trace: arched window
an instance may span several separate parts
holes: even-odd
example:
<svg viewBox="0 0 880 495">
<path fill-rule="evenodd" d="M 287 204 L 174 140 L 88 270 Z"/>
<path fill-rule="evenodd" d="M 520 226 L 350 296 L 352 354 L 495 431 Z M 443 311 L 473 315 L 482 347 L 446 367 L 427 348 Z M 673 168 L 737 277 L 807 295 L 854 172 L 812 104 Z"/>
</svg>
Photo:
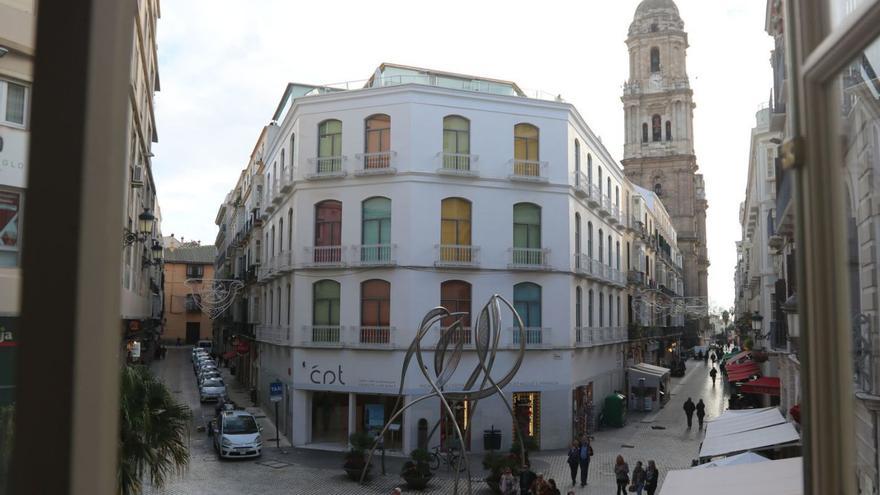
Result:
<svg viewBox="0 0 880 495">
<path fill-rule="evenodd" d="M 293 246 L 292 241 L 292 208 L 289 208 L 288 213 L 288 248 L 292 250 Z"/>
<path fill-rule="evenodd" d="M 661 183 L 656 183 L 654 186 L 654 192 L 658 197 L 662 196 L 662 187 Z"/>
<path fill-rule="evenodd" d="M 462 198 L 445 198 L 441 204 L 441 244 L 448 245 L 464 245 L 466 246 L 471 244 L 471 202 Z"/>
<path fill-rule="evenodd" d="M 590 153 L 588 153 L 587 158 L 588 172 L 587 170 L 588 177 L 588 181 L 591 185 L 592 183 L 593 176 L 592 157 Z"/>
<path fill-rule="evenodd" d="M 285 151 L 283 148 L 280 153 L 281 173 L 281 174 L 280 178 L 282 183 L 286 180 L 285 167 L 286 169 L 285 156 Z"/>
<path fill-rule="evenodd" d="M 333 280 L 321 280 L 313 284 L 313 316 L 312 320 L 314 326 L 339 326 L 340 320 L 340 284 Z M 338 342 L 338 330 L 336 333 L 336 339 Z M 322 331 L 318 333 L 326 333 Z"/>
<path fill-rule="evenodd" d="M 602 191 L 603 175 L 603 171 L 601 166 L 599 166 L 598 168 L 597 166 L 598 172 L 598 177 L 597 188 L 599 196 L 601 196 Z"/>
<path fill-rule="evenodd" d="M 607 239 L 607 243 L 608 265 L 610 268 L 613 264 L 612 251 L 612 239 L 610 235 L 608 235 Z"/>
<path fill-rule="evenodd" d="M 519 203 L 514 205 L 513 218 L 513 238 L 514 248 L 533 249 L 541 249 L 541 210 L 539 206 L 531 203 Z"/>
<path fill-rule="evenodd" d="M 593 328 L 594 324 L 594 293 L 592 288 L 588 292 L 588 326 Z"/>
<path fill-rule="evenodd" d="M 660 52 L 658 47 L 652 47 L 650 51 L 650 56 L 651 72 L 654 73 L 660 72 Z"/>
<path fill-rule="evenodd" d="M 587 243 L 587 256 L 591 261 L 593 257 L 593 226 L 592 222 L 588 222 Z"/>
<path fill-rule="evenodd" d="M 268 316 L 269 324 L 271 325 L 273 324 L 274 310 L 273 312 L 274 306 L 274 290 L 270 288 L 269 292 L 268 303 L 267 307 L 268 311 Z"/>
<path fill-rule="evenodd" d="M 612 326 L 614 325 L 613 318 L 613 295 L 609 293 L 608 296 L 608 326 Z"/>
<path fill-rule="evenodd" d="M 361 262 L 387 262 L 391 260 L 390 230 L 391 226 L 391 200 L 384 197 L 376 197 L 367 199 L 362 202 L 362 217 Z"/>
<path fill-rule="evenodd" d="M 292 292 L 291 283 L 286 283 L 287 291 L 286 298 L 287 316 L 286 314 L 287 325 L 290 325 L 291 321 L 291 313 L 292 305 L 291 296 Z"/>
<path fill-rule="evenodd" d="M 540 176 L 539 157 L 539 132 L 538 128 L 530 124 L 522 123 L 516 125 L 514 131 L 514 174 L 524 176 Z"/>
<path fill-rule="evenodd" d="M 338 120 L 327 120 L 319 123 L 319 133 L 317 171 L 319 173 L 328 173 L 341 171 L 342 157 L 342 123 Z"/>
<path fill-rule="evenodd" d="M 582 317 L 582 290 L 580 286 L 577 286 L 575 293 L 575 326 L 578 330 L 583 326 Z"/>
<path fill-rule="evenodd" d="M 666 141 L 672 141 L 672 136 L 671 121 L 667 120 L 665 123 L 665 129 Z"/>
<path fill-rule="evenodd" d="M 621 252 L 620 247 L 620 241 L 616 241 L 615 245 L 616 247 L 616 267 L 619 271 L 621 267 L 620 256 Z"/>
<path fill-rule="evenodd" d="M 622 326 L 621 321 L 620 304 L 621 300 L 619 294 L 616 299 L 616 310 L 617 326 Z"/>
<path fill-rule="evenodd" d="M 364 169 L 373 169 L 388 168 L 390 165 L 390 144 L 391 120 L 388 115 L 380 114 L 369 116 L 365 121 L 365 146 Z"/>
<path fill-rule="evenodd" d="M 273 225 L 271 229 L 271 248 L 270 253 L 273 258 L 275 255 L 275 226 Z"/>
<path fill-rule="evenodd" d="M 616 205 L 619 209 L 620 204 L 620 200 L 619 202 L 620 197 L 619 190 L 619 186 L 615 186 L 615 207 Z"/>
<path fill-rule="evenodd" d="M 390 342 L 390 294 L 391 284 L 387 281 L 375 279 L 362 282 L 361 287 L 361 325 L 359 338 L 361 343 L 374 344 L 386 344 Z"/>
<path fill-rule="evenodd" d="M 606 195 L 609 201 L 611 197 L 612 185 L 610 177 L 608 177 L 607 180 Z"/>
<path fill-rule="evenodd" d="M 280 219 L 279 220 L 279 226 L 278 230 L 279 234 L 278 236 L 279 242 L 279 254 L 283 253 L 284 249 L 283 239 L 284 229 L 284 219 L 282 218 Z"/>
<path fill-rule="evenodd" d="M 574 144 L 574 153 L 575 175 L 575 182 L 576 186 L 580 186 L 580 173 L 581 169 L 580 160 L 580 145 L 579 140 L 575 139 Z"/>
<path fill-rule="evenodd" d="M 642 127 L 642 142 L 647 144 L 648 140 L 648 124 L 643 122 Z"/>
<path fill-rule="evenodd" d="M 660 142 L 662 137 L 661 132 L 662 132 L 661 125 L 662 121 L 660 115 L 656 114 L 652 118 L 652 130 L 653 128 L 652 134 L 653 134 L 652 138 L 654 142 Z"/>
<path fill-rule="evenodd" d="M 471 284 L 465 281 L 457 280 L 444 281 L 441 285 L 441 298 L 440 305 L 452 313 L 458 312 L 467 313 L 462 319 L 462 325 L 465 327 L 470 327 L 471 301 Z M 441 321 L 441 326 L 446 327 L 451 326 L 454 322 L 456 318 L 448 317 Z M 469 337 L 465 343 L 470 343 Z"/>
<path fill-rule="evenodd" d="M 574 234 L 576 261 L 578 267 L 580 267 L 581 241 L 581 217 L 579 213 L 575 213 L 575 217 Z"/>
<path fill-rule="evenodd" d="M 291 134 L 290 139 L 290 158 L 291 176 L 295 163 L 295 145 L 296 143 L 295 138 L 295 134 Z"/>
<path fill-rule="evenodd" d="M 525 326 L 531 328 L 539 328 L 542 326 L 541 303 L 541 286 L 530 282 L 524 282 L 514 286 L 514 307 L 522 319 Z M 538 342 L 534 342 L 531 335 L 527 334 L 530 343 L 540 343 L 540 337 L 538 337 Z"/>
<path fill-rule="evenodd" d="M 596 326 L 602 327 L 604 324 L 604 293 L 601 291 L 599 291 L 598 296 L 598 325 Z"/>
<path fill-rule="evenodd" d="M 341 231 L 342 203 L 334 200 L 326 200 L 315 205 L 315 235 L 314 262 L 319 263 L 337 262 L 341 261 Z"/>
<path fill-rule="evenodd" d="M 461 170 L 465 171 L 470 170 L 470 129 L 469 120 L 463 117 L 455 115 L 445 116 L 443 122 L 443 168 L 451 170 Z"/>
<path fill-rule="evenodd" d="M 598 230 L 598 260 L 599 262 L 603 262 L 604 243 L 603 238 L 604 238 L 603 233 L 603 231 L 600 227 Z"/>
</svg>

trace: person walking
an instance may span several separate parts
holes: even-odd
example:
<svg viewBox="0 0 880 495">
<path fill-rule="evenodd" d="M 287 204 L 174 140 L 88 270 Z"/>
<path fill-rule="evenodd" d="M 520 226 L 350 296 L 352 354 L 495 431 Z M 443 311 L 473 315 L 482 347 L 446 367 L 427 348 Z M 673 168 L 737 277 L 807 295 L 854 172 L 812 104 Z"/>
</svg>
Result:
<svg viewBox="0 0 880 495">
<path fill-rule="evenodd" d="M 510 467 L 505 467 L 502 474 L 499 484 L 500 491 L 502 495 L 516 495 L 518 491 L 516 480 L 512 474 Z"/>
<path fill-rule="evenodd" d="M 616 479 L 617 487 L 616 495 L 627 495 L 627 488 L 629 481 L 629 468 L 622 455 L 618 455 L 615 462 L 614 471 Z"/>
<path fill-rule="evenodd" d="M 700 399 L 696 406 L 696 412 L 700 429 L 702 429 L 704 421 L 705 413 L 705 405 L 702 399 Z"/>
<path fill-rule="evenodd" d="M 567 462 L 570 468 L 572 486 L 576 486 L 577 480 L 577 474 L 580 461 L 580 446 L 578 442 L 572 440 L 571 446 L 568 452 L 567 458 Z"/>
<path fill-rule="evenodd" d="M 645 488 L 648 495 L 654 495 L 657 488 L 659 478 L 659 474 L 654 460 L 648 460 L 648 466 L 646 472 Z"/>
<path fill-rule="evenodd" d="M 544 477 L 543 473 L 539 473 L 531 485 L 530 495 L 547 495 L 547 491 L 549 487 Z"/>
<path fill-rule="evenodd" d="M 535 473 L 530 469 L 530 465 L 527 463 L 525 463 L 521 472 L 520 473 L 520 495 L 531 495 L 531 488 L 533 483 L 537 477 Z"/>
<path fill-rule="evenodd" d="M 689 430 L 692 426 L 692 422 L 693 414 L 695 409 L 695 405 L 690 397 L 684 402 L 683 408 L 687 418 L 687 426 Z"/>
<path fill-rule="evenodd" d="M 632 481 L 631 488 L 635 486 L 635 491 L 637 495 L 641 495 L 644 488 L 645 487 L 646 473 L 641 461 L 637 461 L 636 465 L 632 473 Z"/>
<path fill-rule="evenodd" d="M 588 436 L 584 436 L 581 442 L 579 450 L 579 463 L 581 483 L 581 487 L 587 486 L 587 481 L 589 469 L 590 459 L 593 454 L 593 450 Z"/>
<path fill-rule="evenodd" d="M 712 380 L 713 386 L 714 388 L 715 384 L 717 375 L 717 371 L 714 367 L 710 370 L 709 374 Z"/>
</svg>

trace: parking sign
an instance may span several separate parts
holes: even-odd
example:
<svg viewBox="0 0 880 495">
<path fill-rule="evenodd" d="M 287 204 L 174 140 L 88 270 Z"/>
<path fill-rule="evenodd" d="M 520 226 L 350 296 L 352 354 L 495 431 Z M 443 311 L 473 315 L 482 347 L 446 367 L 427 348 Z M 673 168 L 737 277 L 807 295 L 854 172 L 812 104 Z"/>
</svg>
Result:
<svg viewBox="0 0 880 495">
<path fill-rule="evenodd" d="M 282 400 L 283 392 L 283 383 L 279 381 L 274 382 L 270 383 L 270 401 L 274 402 L 278 402 Z"/>
</svg>

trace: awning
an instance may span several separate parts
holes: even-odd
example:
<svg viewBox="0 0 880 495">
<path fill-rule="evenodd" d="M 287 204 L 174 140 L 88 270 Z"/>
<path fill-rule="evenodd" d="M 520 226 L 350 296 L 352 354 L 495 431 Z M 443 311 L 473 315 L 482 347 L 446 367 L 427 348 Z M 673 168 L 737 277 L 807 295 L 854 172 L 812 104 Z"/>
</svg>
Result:
<svg viewBox="0 0 880 495">
<path fill-rule="evenodd" d="M 737 453 L 753 450 L 759 450 L 797 443 L 800 439 L 799 434 L 791 423 L 783 423 L 764 428 L 755 429 L 727 435 L 708 437 L 704 440 L 700 450 L 699 457 L 712 457 Z"/>
<path fill-rule="evenodd" d="M 669 375 L 671 370 L 667 368 L 657 366 L 646 363 L 640 363 L 630 368 L 647 374 L 656 376 L 661 378 L 666 375 Z"/>
<path fill-rule="evenodd" d="M 782 424 L 787 422 L 777 407 L 770 407 L 768 408 L 741 410 L 735 410 L 727 411 L 720 416 L 707 423 L 705 438 L 711 438 L 737 434 L 744 432 Z"/>
<path fill-rule="evenodd" d="M 733 365 L 740 364 L 739 362 L 750 355 L 750 351 L 744 351 L 734 354 L 728 354 L 723 357 L 721 361 L 725 362 L 725 366 L 727 366 L 726 362 L 727 363 L 732 363 Z"/>
<path fill-rule="evenodd" d="M 771 493 L 775 495 L 803 495 L 803 463 L 801 457 L 796 458 L 720 467 L 712 469 L 698 469 L 674 470 L 667 472 L 659 495 L 704 495 L 708 493 L 715 495 L 739 495 L 751 493 Z"/>
<path fill-rule="evenodd" d="M 763 394 L 778 396 L 780 395 L 780 379 L 777 377 L 760 377 L 760 378 L 741 384 L 740 390 L 742 393 Z"/>
<path fill-rule="evenodd" d="M 760 374 L 760 366 L 756 362 L 749 361 L 743 364 L 727 366 L 725 369 L 727 376 L 729 382 L 741 381 L 749 378 L 752 376 Z"/>
<path fill-rule="evenodd" d="M 721 467 L 744 464 L 750 464 L 769 461 L 769 459 L 760 455 L 750 452 L 744 453 L 724 458 L 708 463 L 696 466 L 692 469 L 700 469 Z"/>
</svg>

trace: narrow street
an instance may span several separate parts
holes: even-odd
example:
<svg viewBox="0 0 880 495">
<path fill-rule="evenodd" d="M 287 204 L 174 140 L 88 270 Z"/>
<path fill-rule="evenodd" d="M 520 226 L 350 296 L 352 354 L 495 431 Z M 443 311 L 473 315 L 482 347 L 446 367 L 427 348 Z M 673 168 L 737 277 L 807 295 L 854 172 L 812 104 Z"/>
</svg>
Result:
<svg viewBox="0 0 880 495">
<path fill-rule="evenodd" d="M 280 450 L 274 446 L 275 430 L 269 416 L 260 409 L 248 407 L 263 427 L 264 453 L 260 459 L 219 461 L 214 452 L 208 434 L 198 431 L 199 426 L 204 426 L 214 410 L 214 404 L 200 405 L 189 356 L 189 348 L 169 348 L 166 360 L 154 363 L 152 368 L 178 399 L 186 403 L 194 411 L 190 439 L 191 460 L 188 469 L 178 477 L 172 478 L 164 490 L 147 489 L 146 494 L 188 495 L 241 494 L 388 494 L 395 487 L 404 485 L 398 474 L 404 459 L 386 457 L 386 476 L 378 476 L 368 485 L 360 486 L 348 480 L 341 468 L 343 456 L 339 453 L 290 448 L 285 439 Z M 693 429 L 687 430 L 682 404 L 690 396 L 696 403 L 701 397 L 706 404 L 707 421 L 723 412 L 725 397 L 720 381 L 713 387 L 706 365 L 699 361 L 689 361 L 685 377 L 671 379 L 671 400 L 658 412 L 630 414 L 625 428 L 600 430 L 595 436 L 594 447 L 595 455 L 591 463 L 588 487 L 575 489 L 576 494 L 608 494 L 614 491 L 613 463 L 617 455 L 623 455 L 632 468 L 637 460 L 655 460 L 663 477 L 668 470 L 690 467 L 692 459 L 696 457 L 702 437 L 695 417 Z M 563 494 L 571 487 L 564 451 L 544 451 L 531 454 L 532 467 L 535 471 L 555 480 Z M 427 492 L 452 493 L 452 473 L 441 468 Z M 475 455 L 471 460 L 474 493 L 490 493 L 482 481 L 481 455 Z M 237 388 L 235 380 L 224 370 L 225 378 L 234 399 L 241 405 L 249 405 L 243 389 Z M 376 472 L 380 463 L 376 460 Z"/>
</svg>

